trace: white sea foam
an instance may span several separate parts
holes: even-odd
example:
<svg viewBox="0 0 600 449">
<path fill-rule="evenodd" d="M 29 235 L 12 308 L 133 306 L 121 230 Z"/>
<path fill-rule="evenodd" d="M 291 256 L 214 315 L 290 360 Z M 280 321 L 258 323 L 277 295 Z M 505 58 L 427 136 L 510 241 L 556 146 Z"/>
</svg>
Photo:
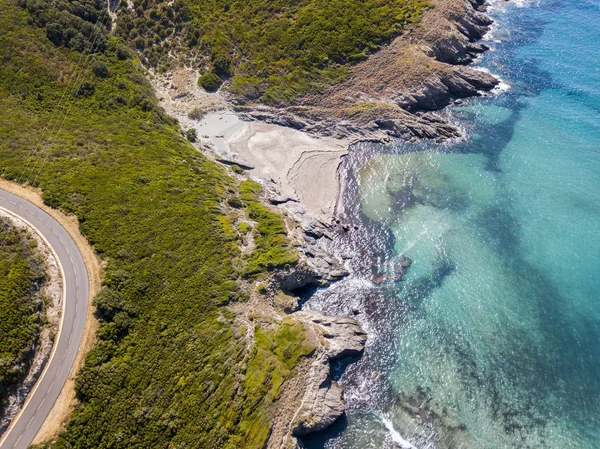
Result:
<svg viewBox="0 0 600 449">
<path fill-rule="evenodd" d="M 391 420 L 383 416 L 382 415 L 381 420 L 388 431 L 394 442 L 399 444 L 403 449 L 419 449 L 413 445 L 402 437 L 399 432 L 395 429 Z"/>
<path fill-rule="evenodd" d="M 474 66 L 473 69 L 493 75 L 497 79 L 499 80 L 499 84 L 490 91 L 493 95 L 499 95 L 507 91 L 511 88 L 511 85 L 498 76 L 499 75 L 493 74 L 487 67 Z M 480 93 L 484 95 L 487 93 L 482 90 Z"/>
<path fill-rule="evenodd" d="M 501 79 L 500 78 L 500 82 L 493 90 L 492 88 L 491 93 L 495 95 L 499 95 L 508 91 L 511 87 L 512 86 Z"/>
<path fill-rule="evenodd" d="M 487 32 L 482 36 L 481 41 L 488 43 L 499 43 L 503 40 L 498 36 L 501 28 L 498 22 L 494 21 L 490 26 Z M 496 49 L 492 47 L 490 50 L 493 51 Z"/>
<path fill-rule="evenodd" d="M 505 9 L 511 6 L 514 6 L 518 8 L 523 8 L 532 6 L 536 7 L 540 6 L 543 0 L 512 0 L 508 1 L 504 0 L 488 0 L 488 12 L 492 13 L 496 11 Z"/>
</svg>

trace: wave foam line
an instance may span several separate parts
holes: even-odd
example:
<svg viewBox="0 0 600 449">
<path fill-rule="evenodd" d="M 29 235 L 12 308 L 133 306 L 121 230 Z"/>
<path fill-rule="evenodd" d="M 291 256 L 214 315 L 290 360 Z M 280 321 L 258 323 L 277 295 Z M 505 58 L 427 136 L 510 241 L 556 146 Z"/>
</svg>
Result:
<svg viewBox="0 0 600 449">
<path fill-rule="evenodd" d="M 419 449 L 413 445 L 402 437 L 399 432 L 395 429 L 391 420 L 387 418 L 382 416 L 381 420 L 383 424 L 390 434 L 394 442 L 399 444 L 403 449 Z"/>
</svg>

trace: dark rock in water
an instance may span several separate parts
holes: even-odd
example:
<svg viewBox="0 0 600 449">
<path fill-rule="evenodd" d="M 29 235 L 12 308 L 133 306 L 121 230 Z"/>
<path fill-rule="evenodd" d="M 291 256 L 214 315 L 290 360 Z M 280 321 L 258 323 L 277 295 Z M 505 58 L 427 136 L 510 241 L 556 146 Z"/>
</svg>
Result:
<svg viewBox="0 0 600 449">
<path fill-rule="evenodd" d="M 402 281 L 406 272 L 406 268 L 400 265 L 399 265 L 394 268 L 394 280 L 395 282 L 399 282 Z"/>
<path fill-rule="evenodd" d="M 401 257 L 400 265 L 405 268 L 407 268 L 411 266 L 412 264 L 412 260 L 409 258 L 403 255 Z"/>
<path fill-rule="evenodd" d="M 396 399 L 394 407 L 401 422 L 413 420 L 417 428 L 428 428 L 430 433 L 425 436 L 417 436 L 411 437 L 411 441 L 418 447 L 424 443 L 433 443 L 432 446 L 441 449 L 453 449 L 457 447 L 479 447 L 465 425 L 454 411 L 440 406 L 432 401 L 429 392 L 418 387 L 416 392 L 410 395 L 400 394 Z"/>
<path fill-rule="evenodd" d="M 376 273 L 372 278 L 372 282 L 377 285 L 384 283 L 386 279 L 386 277 L 385 273 Z"/>
<path fill-rule="evenodd" d="M 346 276 L 348 276 L 349 273 L 347 271 L 343 270 L 334 270 L 329 273 L 330 277 L 336 279 L 340 279 Z"/>
</svg>

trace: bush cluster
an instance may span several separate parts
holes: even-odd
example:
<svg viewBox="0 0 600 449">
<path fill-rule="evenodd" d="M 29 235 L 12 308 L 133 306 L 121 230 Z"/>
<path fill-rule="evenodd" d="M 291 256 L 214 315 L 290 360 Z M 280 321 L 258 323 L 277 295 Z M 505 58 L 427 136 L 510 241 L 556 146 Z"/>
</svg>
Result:
<svg viewBox="0 0 600 449">
<path fill-rule="evenodd" d="M 198 84 L 208 92 L 213 92 L 219 89 L 222 83 L 221 78 L 217 75 L 211 72 L 209 72 L 200 76 L 198 80 Z"/>
<path fill-rule="evenodd" d="M 165 68 L 177 63 L 192 63 L 225 79 L 232 77 L 231 89 L 239 98 L 256 99 L 269 103 L 288 104 L 298 96 L 321 91 L 324 85 L 338 82 L 347 75 L 347 66 L 365 59 L 368 54 L 418 20 L 424 7 L 429 4 L 428 0 L 273 0 L 177 0 L 173 2 L 165 0 L 134 0 L 134 10 L 122 7 L 117 25 L 117 32 L 140 51 L 145 62 L 154 67 Z M 183 59 L 175 62 L 175 56 Z"/>
<path fill-rule="evenodd" d="M 48 39 L 56 45 L 65 46 L 78 51 L 91 52 L 100 52 L 106 49 L 107 41 L 106 36 L 110 28 L 111 20 L 108 14 L 106 1 L 97 0 L 80 0 L 76 1 L 60 0 L 19 0 L 19 4 L 31 14 L 30 18 L 38 25 L 45 28 Z"/>
<path fill-rule="evenodd" d="M 9 393 L 27 373 L 39 333 L 39 328 L 43 320 L 41 314 L 43 303 L 38 296 L 39 288 L 46 276 L 43 267 L 43 262 L 35 251 L 35 242 L 25 231 L 15 228 L 5 219 L 0 216 L 0 412 L 2 412 Z"/>
</svg>

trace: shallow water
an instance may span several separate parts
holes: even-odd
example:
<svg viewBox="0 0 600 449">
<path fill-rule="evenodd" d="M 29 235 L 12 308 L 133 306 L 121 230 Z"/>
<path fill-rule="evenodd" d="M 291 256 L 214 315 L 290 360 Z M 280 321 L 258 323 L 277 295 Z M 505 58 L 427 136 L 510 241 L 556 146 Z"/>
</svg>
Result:
<svg viewBox="0 0 600 449">
<path fill-rule="evenodd" d="M 348 159 L 348 217 L 360 222 L 363 236 L 340 245 L 354 245 L 354 250 L 372 252 L 358 261 L 373 266 L 313 297 L 306 306 L 340 314 L 356 308 L 371 337 L 363 358 L 342 374 L 349 411 L 346 418 L 330 431 L 307 442 L 308 448 L 527 448 L 600 449 L 600 45 L 600 1 L 541 0 L 537 2 L 499 3 L 492 10 L 496 23 L 486 42 L 493 48 L 479 64 L 505 79 L 511 89 L 497 96 L 472 100 L 449 111 L 469 135 L 465 141 L 444 145 L 400 143 L 392 146 L 365 144 L 355 147 Z M 401 281 L 393 280 L 402 254 L 414 261 Z"/>
</svg>

